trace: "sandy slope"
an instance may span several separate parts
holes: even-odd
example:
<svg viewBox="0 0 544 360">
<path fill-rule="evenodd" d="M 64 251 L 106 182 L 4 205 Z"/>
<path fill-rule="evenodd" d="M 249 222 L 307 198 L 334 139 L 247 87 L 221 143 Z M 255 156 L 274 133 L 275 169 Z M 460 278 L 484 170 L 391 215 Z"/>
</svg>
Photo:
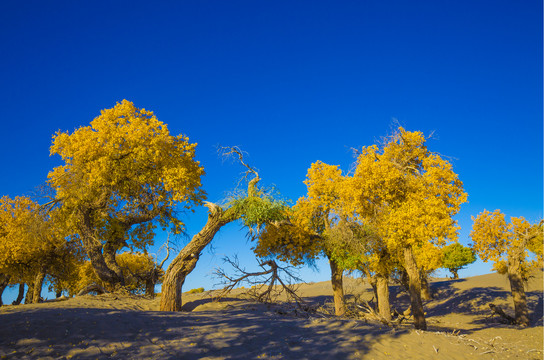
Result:
<svg viewBox="0 0 544 360">
<path fill-rule="evenodd" d="M 528 296 L 531 310 L 536 309 L 533 326 L 524 330 L 502 324 L 488 309 L 488 303 L 492 302 L 512 312 L 507 278 L 494 274 L 453 281 L 436 281 L 431 285 L 437 294 L 436 299 L 425 304 L 429 328 L 427 332 L 414 331 L 409 323 L 393 329 L 376 323 L 315 315 L 297 316 L 287 307 L 269 306 L 239 300 L 240 289 L 219 303 L 210 301 L 211 292 L 199 294 L 184 294 L 184 307 L 191 312 L 173 313 L 158 312 L 158 300 L 149 300 L 131 296 L 108 295 L 96 296 L 89 295 L 60 302 L 15 306 L 5 306 L 0 309 L 0 354 L 2 358 L 20 359 L 71 358 L 85 359 L 106 358 L 131 359 L 137 358 L 184 359 L 202 358 L 211 359 L 469 359 L 505 359 L 509 358 L 530 359 L 543 359 L 542 297 L 542 272 L 529 283 Z M 302 285 L 299 290 L 308 301 L 327 306 L 331 299 L 331 290 L 328 282 Z M 348 279 L 346 286 L 348 293 L 370 300 L 372 296 L 370 289 L 358 280 Z M 400 309 L 407 307 L 408 297 L 392 287 L 392 305 Z"/>
</svg>

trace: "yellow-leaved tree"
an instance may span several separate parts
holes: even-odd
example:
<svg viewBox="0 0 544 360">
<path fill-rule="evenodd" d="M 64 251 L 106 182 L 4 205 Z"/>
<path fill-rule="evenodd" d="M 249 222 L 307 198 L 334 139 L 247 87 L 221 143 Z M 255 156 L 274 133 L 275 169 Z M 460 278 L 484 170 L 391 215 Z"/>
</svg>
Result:
<svg viewBox="0 0 544 360">
<path fill-rule="evenodd" d="M 421 273 L 426 264 L 418 264 L 415 252 L 429 242 L 441 247 L 448 240 L 454 240 L 457 236 L 458 226 L 453 218 L 467 198 L 457 174 L 453 170 L 451 164 L 440 156 L 428 150 L 426 146 L 426 139 L 421 132 L 411 132 L 399 127 L 397 131 L 379 146 L 375 145 L 364 147 L 358 157 L 354 175 L 350 180 L 353 184 L 345 187 L 350 204 L 350 210 L 354 212 L 362 223 L 370 227 L 374 233 L 382 239 L 391 254 L 400 254 L 401 262 L 409 277 L 409 290 L 412 310 L 416 329 L 426 329 L 426 325 L 421 297 Z M 420 262 L 425 259 L 420 256 Z"/>
<path fill-rule="evenodd" d="M 367 236 L 366 229 L 358 224 L 351 221 L 347 213 L 345 213 L 341 196 L 341 189 L 345 182 L 345 178 L 338 166 L 329 165 L 318 161 L 313 163 L 308 171 L 305 183 L 307 187 L 307 195 L 299 199 L 295 205 L 288 211 L 286 217 L 290 220 L 268 225 L 260 238 L 255 250 L 257 256 L 265 256 L 274 255 L 285 261 L 295 264 L 310 262 L 322 255 L 328 259 L 331 271 L 331 281 L 336 315 L 340 316 L 345 314 L 345 306 L 343 288 L 343 271 L 349 269 L 353 270 L 358 268 L 363 260 L 365 250 L 360 239 Z"/>
<path fill-rule="evenodd" d="M 42 211 L 39 205 L 27 197 L 17 197 L 13 199 L 5 196 L 0 199 L 0 273 L 10 279 L 9 283 L 13 284 L 20 283 L 29 283 L 27 298 L 28 302 L 38 302 L 40 298 L 42 287 L 47 274 L 56 275 L 62 267 L 65 261 L 75 256 L 74 244 L 67 242 L 65 230 L 56 210 L 48 213 Z"/>
<path fill-rule="evenodd" d="M 473 221 L 473 227 L 470 235 L 473 242 L 473 249 L 485 263 L 490 260 L 494 262 L 494 269 L 503 274 L 508 274 L 515 310 L 515 320 L 518 325 L 526 326 L 530 323 L 524 286 L 530 275 L 531 271 L 542 266 L 543 259 L 542 242 L 542 221 L 538 224 L 531 224 L 522 217 L 512 217 L 510 223 L 506 222 L 505 215 L 498 210 L 491 212 L 484 210 L 476 218 L 472 217 Z M 533 254 L 531 258 L 528 253 Z"/>
<path fill-rule="evenodd" d="M 153 242 L 154 228 L 158 225 L 171 228 L 175 234 L 183 231 L 184 224 L 176 217 L 175 210 L 191 208 L 202 203 L 205 195 L 201 188 L 201 177 L 205 172 L 195 157 L 195 144 L 191 144 L 186 136 L 170 134 L 166 125 L 158 120 L 153 112 L 136 108 L 130 101 L 124 100 L 113 108 L 104 110 L 87 126 L 80 127 L 72 133 L 57 132 L 53 137 L 50 153 L 60 155 L 65 164 L 53 169 L 49 174 L 49 184 L 56 192 L 56 201 L 61 205 L 60 210 L 67 220 L 68 224 L 79 237 L 96 274 L 111 290 L 125 286 L 125 277 L 116 259 L 116 252 L 127 246 L 136 249 L 144 249 Z"/>
</svg>

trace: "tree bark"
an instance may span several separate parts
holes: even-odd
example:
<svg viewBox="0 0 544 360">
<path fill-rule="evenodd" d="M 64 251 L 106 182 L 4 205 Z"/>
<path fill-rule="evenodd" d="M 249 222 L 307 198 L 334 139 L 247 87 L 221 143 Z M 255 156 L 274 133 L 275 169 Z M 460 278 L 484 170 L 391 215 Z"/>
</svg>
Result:
<svg viewBox="0 0 544 360">
<path fill-rule="evenodd" d="M 343 288 L 343 270 L 333 259 L 329 258 L 329 262 L 331 270 L 331 281 L 333 292 L 333 296 L 335 308 L 335 316 L 343 316 L 345 313 L 345 302 Z"/>
<path fill-rule="evenodd" d="M 155 277 L 155 273 L 154 275 L 155 270 L 153 270 L 153 272 L 150 276 L 146 278 L 145 283 L 145 295 L 151 298 L 154 298 L 155 296 L 155 286 L 156 282 Z"/>
<path fill-rule="evenodd" d="M 8 286 L 10 277 L 8 275 L 0 274 L 0 306 L 2 306 L 3 305 L 2 296 L 5 289 Z"/>
<path fill-rule="evenodd" d="M 174 259 L 166 271 L 163 281 L 161 294 L 160 311 L 181 311 L 182 301 L 182 287 L 186 277 L 195 267 L 201 252 L 212 240 L 221 227 L 232 221 L 237 220 L 232 215 L 231 209 L 224 210 L 218 205 L 211 203 L 204 204 L 209 208 L 207 222 L 204 227 L 200 232 L 193 236 L 192 240 L 186 245 Z"/>
<path fill-rule="evenodd" d="M 391 314 L 389 294 L 389 277 L 385 275 L 377 273 L 376 276 L 376 288 L 378 307 L 378 311 L 381 317 L 388 321 L 391 321 Z"/>
<path fill-rule="evenodd" d="M 431 300 L 433 299 L 433 295 L 432 290 L 428 281 L 428 276 L 425 272 L 421 271 L 421 277 L 422 293 L 421 293 L 423 300 Z"/>
<path fill-rule="evenodd" d="M 450 271 L 453 275 L 453 279 L 456 280 L 459 278 L 458 275 L 458 270 L 460 269 L 456 269 L 456 268 L 454 269 L 450 269 Z"/>
<path fill-rule="evenodd" d="M 46 274 L 44 270 L 40 270 L 35 279 L 34 282 L 32 291 L 33 291 L 32 299 L 32 303 L 39 303 L 41 299 L 41 293 Z M 31 291 L 30 287 L 28 291 Z"/>
<path fill-rule="evenodd" d="M 521 262 L 517 257 L 509 256 L 508 276 L 514 303 L 515 315 L 515 320 L 518 325 L 524 326 L 528 326 L 530 323 L 528 312 L 527 302 L 521 270 Z"/>
<path fill-rule="evenodd" d="M 81 219 L 79 228 L 83 246 L 89 258 L 94 271 L 98 278 L 108 287 L 110 291 L 114 291 L 125 285 L 124 277 L 118 268 L 119 273 L 113 270 L 108 264 L 102 251 L 103 247 L 102 243 L 96 238 L 91 217 L 91 209 L 86 209 L 82 210 Z M 111 248 L 105 252 L 107 253 L 106 257 L 111 256 Z M 111 262 L 111 258 L 107 260 Z"/>
<path fill-rule="evenodd" d="M 421 330 L 426 330 L 427 328 L 423 306 L 421 298 L 421 279 L 420 272 L 415 261 L 415 260 L 411 246 L 404 248 L 404 266 L 409 278 L 409 291 L 411 302 L 411 310 L 413 315 L 415 328 Z"/>
<path fill-rule="evenodd" d="M 119 247 L 112 244 L 113 243 L 106 242 L 103 247 L 102 253 L 106 264 L 107 264 L 108 268 L 112 270 L 116 275 L 119 280 L 121 285 L 124 286 L 125 284 L 125 278 L 121 268 L 118 264 L 116 260 L 116 254 Z"/>
<path fill-rule="evenodd" d="M 33 295 L 34 283 L 32 282 L 30 282 L 26 285 L 28 285 L 28 289 L 27 289 L 24 301 L 25 304 L 31 304 L 33 299 Z"/>
<path fill-rule="evenodd" d="M 369 282 L 373 290 L 374 297 L 376 300 L 376 302 L 374 306 L 374 310 L 377 311 L 379 307 L 378 300 L 379 302 L 377 279 L 376 275 L 373 276 L 369 274 L 368 276 Z"/>
<path fill-rule="evenodd" d="M 12 305 L 19 305 L 22 301 L 24 297 L 24 293 L 25 285 L 24 283 L 21 283 L 19 284 L 18 295 L 15 301 L 12 302 Z"/>
</svg>

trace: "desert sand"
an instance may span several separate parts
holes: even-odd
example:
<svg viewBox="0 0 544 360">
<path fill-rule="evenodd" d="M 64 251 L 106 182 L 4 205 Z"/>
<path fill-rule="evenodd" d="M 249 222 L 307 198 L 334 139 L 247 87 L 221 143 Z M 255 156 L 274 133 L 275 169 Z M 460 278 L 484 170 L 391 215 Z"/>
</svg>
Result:
<svg viewBox="0 0 544 360">
<path fill-rule="evenodd" d="M 456 280 L 436 279 L 431 284 L 436 299 L 424 302 L 429 330 L 420 332 L 414 329 L 409 319 L 396 327 L 388 327 L 376 321 L 339 318 L 322 313 L 303 313 L 286 304 L 272 305 L 260 304 L 243 299 L 244 289 L 236 289 L 220 302 L 213 302 L 214 291 L 193 294 L 183 293 L 184 312 L 176 313 L 159 312 L 159 299 L 148 299 L 138 296 L 107 294 L 98 296 L 88 295 L 57 302 L 14 306 L 3 306 L 0 310 L 0 357 L 10 359 L 246 359 L 495 359 L 543 359 L 543 283 L 541 271 L 528 284 L 527 295 L 533 321 L 531 326 L 525 329 L 502 323 L 500 317 L 493 315 L 488 306 L 489 302 L 501 306 L 507 313 L 514 314 L 507 277 L 496 274 L 491 274 Z M 300 285 L 299 292 L 306 301 L 326 311 L 331 306 L 332 292 L 329 282 Z M 357 295 L 368 301 L 372 299 L 372 289 L 358 278 L 345 280 L 346 293 L 352 301 Z M 409 299 L 397 286 L 391 286 L 391 306 L 402 311 L 408 307 Z"/>
</svg>

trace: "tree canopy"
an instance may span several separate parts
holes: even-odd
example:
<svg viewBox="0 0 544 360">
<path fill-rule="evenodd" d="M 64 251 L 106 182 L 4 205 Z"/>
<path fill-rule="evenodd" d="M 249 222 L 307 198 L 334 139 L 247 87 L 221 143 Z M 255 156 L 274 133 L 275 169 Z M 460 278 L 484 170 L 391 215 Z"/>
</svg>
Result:
<svg viewBox="0 0 544 360">
<path fill-rule="evenodd" d="M 447 246 L 442 250 L 443 258 L 443 262 L 442 267 L 449 270 L 452 274 L 454 279 L 458 279 L 458 271 L 462 269 L 466 266 L 476 261 L 476 256 L 474 250 L 468 247 L 463 246 L 457 242 Z"/>
<path fill-rule="evenodd" d="M 524 326 L 529 325 L 528 309 L 524 286 L 529 277 L 532 270 L 541 266 L 543 262 L 542 243 L 542 221 L 538 224 L 531 224 L 522 217 L 512 217 L 510 223 L 506 222 L 504 214 L 499 210 L 492 212 L 485 210 L 476 217 L 473 217 L 473 227 L 470 235 L 474 244 L 473 248 L 485 263 L 490 260 L 494 262 L 494 269 L 503 274 L 508 274 L 515 310 L 515 322 Z M 533 256 L 528 256 L 531 251 Z"/>
<path fill-rule="evenodd" d="M 115 285 L 124 283 L 122 274 L 115 260 L 115 252 L 126 246 L 136 249 L 143 249 L 152 243 L 156 222 L 165 228 L 170 227 L 175 234 L 184 230 L 184 224 L 175 214 L 176 209 L 189 209 L 203 202 L 205 194 L 201 187 L 201 177 L 205 172 L 195 157 L 195 144 L 191 144 L 185 135 L 171 136 L 165 124 L 159 121 L 151 111 L 136 108 L 131 102 L 124 100 L 111 109 L 106 109 L 88 125 L 75 130 L 72 134 L 59 132 L 54 136 L 50 153 L 60 155 L 65 164 L 53 169 L 49 174 L 49 183 L 56 191 L 56 198 L 69 222 L 80 237 L 98 276 L 107 283 Z"/>
</svg>

